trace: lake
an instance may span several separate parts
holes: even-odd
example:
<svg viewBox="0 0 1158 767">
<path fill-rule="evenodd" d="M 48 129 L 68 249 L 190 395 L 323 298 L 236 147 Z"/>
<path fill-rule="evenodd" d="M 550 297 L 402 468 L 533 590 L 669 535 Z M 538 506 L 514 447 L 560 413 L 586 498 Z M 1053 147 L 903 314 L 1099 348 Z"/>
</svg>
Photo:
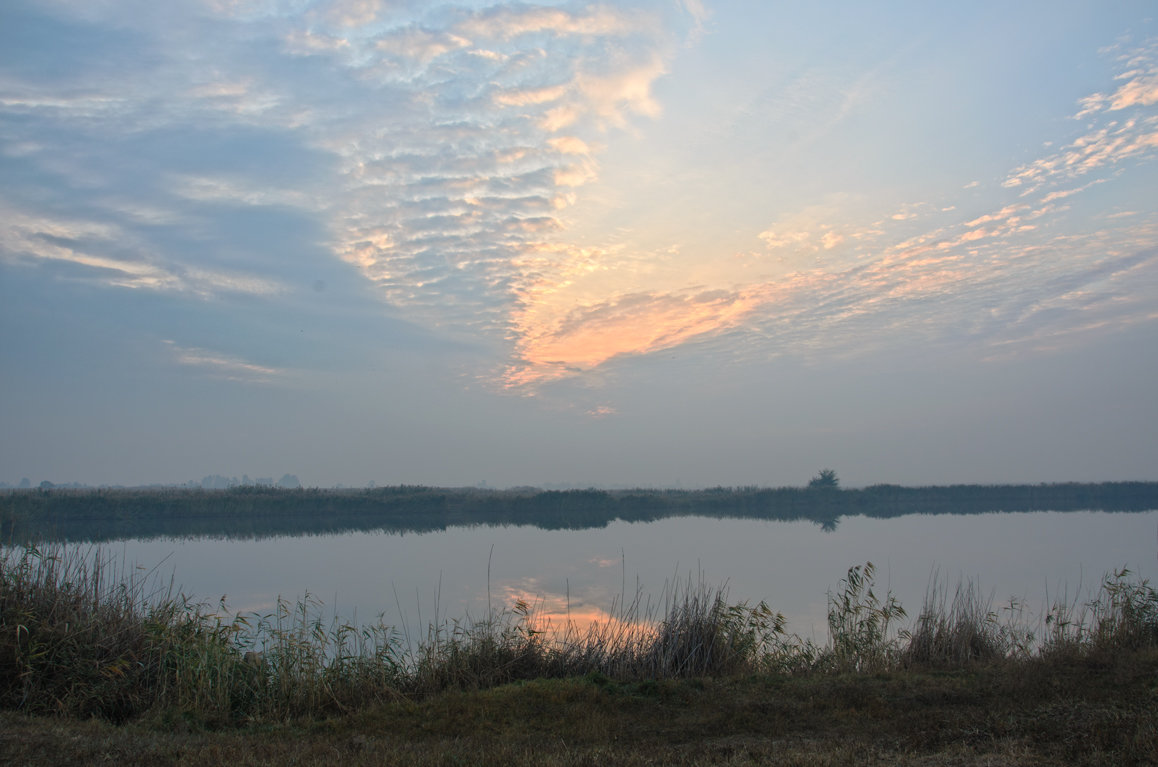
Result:
<svg viewBox="0 0 1158 767">
<path fill-rule="evenodd" d="M 321 601 L 322 616 L 369 622 L 379 617 L 419 638 L 431 622 L 485 616 L 488 604 L 510 607 L 519 598 L 537 605 L 541 614 L 580 622 L 605 617 L 616 601 L 638 595 L 660 607 L 673 582 L 702 581 L 711 587 L 726 586 L 731 600 L 766 601 L 772 609 L 787 615 L 789 630 L 822 642 L 826 636 L 826 592 L 838 589 L 848 567 L 871 561 L 877 566 L 877 595 L 892 590 L 914 619 L 933 577 L 954 587 L 959 580 L 972 580 L 998 609 L 1016 598 L 1039 617 L 1049 602 L 1087 600 L 1108 572 L 1125 567 L 1144 578 L 1158 581 L 1158 511 L 1119 513 L 1077 511 L 904 516 L 887 519 L 847 516 L 829 533 L 813 523 L 698 517 L 673 517 L 645 523 L 615 522 L 599 529 L 545 530 L 534 527 L 455 527 L 422 535 L 373 532 L 258 539 L 125 540 L 102 545 L 101 553 L 124 568 L 147 568 L 188 596 L 216 605 L 222 597 L 232 612 L 269 614 L 280 597 L 294 603 L 308 596 Z"/>
</svg>

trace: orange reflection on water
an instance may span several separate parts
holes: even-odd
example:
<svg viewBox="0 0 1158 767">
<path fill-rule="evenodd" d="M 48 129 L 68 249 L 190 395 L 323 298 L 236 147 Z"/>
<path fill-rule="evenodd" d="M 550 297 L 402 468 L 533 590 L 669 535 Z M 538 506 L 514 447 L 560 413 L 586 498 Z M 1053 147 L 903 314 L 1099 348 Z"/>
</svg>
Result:
<svg viewBox="0 0 1158 767">
<path fill-rule="evenodd" d="M 621 611 L 614 607 L 609 611 L 584 602 L 580 599 L 573 600 L 566 595 L 533 591 L 520 587 L 511 586 L 505 589 L 504 601 L 506 609 L 517 615 L 522 615 L 525 628 L 538 632 L 553 640 L 573 640 L 591 636 L 614 637 L 640 637 L 652 634 L 656 625 L 654 621 L 639 617 L 616 614 Z"/>
</svg>

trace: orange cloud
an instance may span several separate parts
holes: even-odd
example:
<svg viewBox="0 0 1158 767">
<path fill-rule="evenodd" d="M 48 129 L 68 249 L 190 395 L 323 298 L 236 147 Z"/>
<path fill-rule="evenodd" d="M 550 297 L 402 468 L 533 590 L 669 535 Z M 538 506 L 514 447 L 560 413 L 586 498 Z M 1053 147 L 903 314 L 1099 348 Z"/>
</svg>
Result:
<svg viewBox="0 0 1158 767">
<path fill-rule="evenodd" d="M 569 136 L 550 138 L 547 143 L 554 149 L 562 154 L 581 154 L 585 155 L 590 153 L 590 148 L 587 143 L 577 137 Z"/>
<path fill-rule="evenodd" d="M 545 88 L 531 89 L 506 90 L 495 93 L 493 97 L 495 103 L 504 106 L 521 106 L 542 104 L 557 101 L 567 93 L 567 86 L 559 85 Z"/>
<path fill-rule="evenodd" d="M 1050 217 L 1065 209 L 1059 202 L 1106 180 L 1093 172 L 1158 149 L 1158 120 L 1143 115 L 1118 121 L 1090 125 L 1081 136 L 1006 174 L 1002 187 L 1019 189 L 990 209 L 966 213 L 948 201 L 907 203 L 886 213 L 864 210 L 865 202 L 845 195 L 794 211 L 786 211 L 756 236 L 765 248 L 738 254 L 732 242 L 721 244 L 711 260 L 696 243 L 676 242 L 665 248 L 640 227 L 613 233 L 619 245 L 582 247 L 558 241 L 519 242 L 520 256 L 511 262 L 515 306 L 505 326 L 514 349 L 500 379 L 505 388 L 533 393 L 544 384 L 585 374 L 624 357 L 650 354 L 750 326 L 794 349 L 860 346 L 868 323 L 926 333 L 939 320 L 928 312 L 932 300 L 955 300 L 972 312 L 983 302 L 1017 305 L 1019 292 L 1034 295 L 1041 290 L 1034 275 L 1045 270 L 1078 270 L 1082 255 L 1066 237 L 1048 239 Z M 578 72 L 564 101 L 543 115 L 542 128 L 555 131 L 583 117 L 608 118 L 628 112 L 652 112 L 651 83 L 665 71 L 658 57 L 649 65 L 622 68 L 615 76 L 597 80 Z M 567 134 L 546 138 L 547 147 L 577 162 L 552 166 L 556 210 L 574 204 L 581 185 L 593 179 L 598 169 L 585 142 Z M 1152 103 L 1152 81 L 1132 75 L 1116 96 L 1119 106 Z M 571 228 L 569 220 L 560 216 L 560 232 Z M 1060 261 L 1062 251 L 1073 254 L 1064 265 Z M 602 408 L 585 411 L 598 418 Z"/>
<path fill-rule="evenodd" d="M 1028 208 L 1030 206 L 1023 204 L 1011 204 L 997 212 L 981 216 L 965 223 L 966 227 L 972 228 L 995 221 L 1000 221 L 1010 219 L 1016 213 Z"/>
<path fill-rule="evenodd" d="M 561 37 L 576 36 L 616 36 L 628 34 L 640 28 L 643 21 L 609 7 L 597 7 L 586 13 L 570 13 L 562 9 L 539 8 L 499 7 L 479 14 L 459 25 L 458 29 L 464 34 L 490 39 L 510 40 L 525 34 L 545 32 Z"/>
<path fill-rule="evenodd" d="M 574 308 L 553 321 L 546 319 L 554 313 L 549 305 L 528 307 L 516 320 L 518 363 L 507 370 L 503 383 L 510 388 L 543 383 L 597 367 L 616 357 L 645 354 L 674 347 L 698 337 L 727 330 L 737 326 L 743 318 L 769 299 L 769 287 L 760 285 L 738 290 L 717 290 L 694 293 L 639 293 L 623 295 L 598 303 Z"/>
</svg>

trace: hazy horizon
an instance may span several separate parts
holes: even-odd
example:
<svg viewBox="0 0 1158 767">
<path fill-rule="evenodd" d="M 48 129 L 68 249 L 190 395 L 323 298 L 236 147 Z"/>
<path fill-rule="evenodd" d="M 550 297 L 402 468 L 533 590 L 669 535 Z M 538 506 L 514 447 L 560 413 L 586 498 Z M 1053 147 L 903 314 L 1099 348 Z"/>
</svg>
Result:
<svg viewBox="0 0 1158 767">
<path fill-rule="evenodd" d="M 0 461 L 0 480 L 119 485 L 178 484 L 210 475 L 300 478 L 301 485 L 568 486 L 628 487 L 797 486 L 831 466 L 846 486 L 1158 481 L 1158 24 L 1153 3 L 783 4 L 666 0 L 621 3 L 368 0 L 9 1 L 0 13 Z"/>
<path fill-rule="evenodd" d="M 724 486 L 719 485 L 665 486 L 631 484 L 607 485 L 592 483 L 548 482 L 506 486 L 492 485 L 484 481 L 470 485 L 419 485 L 404 482 L 389 484 L 372 481 L 359 485 L 313 485 L 301 483 L 295 475 L 285 475 L 293 478 L 293 483 L 286 483 L 284 479 L 258 478 L 218 475 L 208 475 L 200 479 L 191 479 L 179 482 L 156 482 L 131 485 L 108 483 L 92 484 L 45 478 L 37 481 L 25 477 L 16 482 L 0 480 L 0 490 L 42 490 L 42 483 L 48 482 L 48 489 L 73 490 L 165 490 L 174 489 L 207 490 L 225 490 L 242 487 L 261 487 L 285 490 L 338 490 L 363 491 L 401 487 L 428 487 L 435 490 L 475 492 L 479 490 L 500 492 L 589 490 L 613 492 L 622 491 L 656 492 L 729 490 L 739 492 L 755 489 L 807 488 L 812 478 L 776 485 L 764 484 Z M 948 483 L 934 487 L 965 486 L 1008 485 L 1014 487 L 1029 487 L 1072 484 L 1090 485 L 1140 482 L 1151 485 L 1155 480 L 1137 479 L 1077 482 L 1070 480 L 1052 483 L 1007 482 L 1003 483 Z M 847 485 L 841 480 L 839 490 L 863 490 L 878 486 L 900 486 L 893 483 L 870 483 L 859 485 Z"/>
</svg>

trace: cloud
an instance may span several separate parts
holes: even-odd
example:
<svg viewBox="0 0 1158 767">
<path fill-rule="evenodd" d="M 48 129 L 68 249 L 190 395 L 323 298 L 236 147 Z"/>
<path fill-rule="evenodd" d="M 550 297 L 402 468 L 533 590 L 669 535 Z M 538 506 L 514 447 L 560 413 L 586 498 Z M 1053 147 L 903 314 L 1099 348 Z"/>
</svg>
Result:
<svg viewBox="0 0 1158 767">
<path fill-rule="evenodd" d="M 502 378 L 506 387 L 532 393 L 563 379 L 586 376 L 630 357 L 652 354 L 694 342 L 702 346 L 726 338 L 738 354 L 858 354 L 881 345 L 967 338 L 994 348 L 1122 327 L 1152 316 L 1157 287 L 1145 293 L 1143 276 L 1155 268 L 1154 238 L 1158 229 L 1153 213 L 1142 223 L 1131 217 L 1105 218 L 1113 225 L 1083 234 L 1066 229 L 1059 205 L 1108 180 L 1100 170 L 1152 155 L 1155 144 L 1147 127 L 1158 119 L 1142 112 L 1125 121 L 1105 124 L 1011 173 L 1005 200 L 997 193 L 988 211 L 962 199 L 904 205 L 899 211 L 870 213 L 862 200 L 847 197 L 785 213 L 758 235 L 773 263 L 806 266 L 754 282 L 745 270 L 761 263 L 759 254 L 719 261 L 719 268 L 679 282 L 678 268 L 664 269 L 655 255 L 614 248 L 542 248 L 522 266 L 533 278 L 521 284 L 519 306 L 512 315 L 513 359 Z M 981 185 L 971 181 L 963 192 Z"/>
<path fill-rule="evenodd" d="M 1007 188 L 1024 188 L 1027 195 L 1047 184 L 1068 181 L 1147 154 L 1158 148 L 1158 116 L 1147 114 L 1145 108 L 1158 104 L 1158 42 L 1151 42 L 1118 58 L 1129 68 L 1114 78 L 1123 83 L 1112 93 L 1096 93 L 1080 100 L 1080 109 L 1074 119 L 1091 119 L 1089 129 L 1060 150 L 1015 169 L 1002 184 Z M 1117 114 L 1128 109 L 1128 115 Z"/>
<path fill-rule="evenodd" d="M 384 0 L 333 0 L 324 6 L 325 19 L 331 24 L 342 27 L 357 27 L 373 23 L 384 13 L 389 4 Z"/>
<path fill-rule="evenodd" d="M 1135 106 L 1148 106 L 1158 103 L 1158 70 L 1152 70 L 1135 77 L 1118 89 L 1110 100 L 1109 110 L 1120 110 Z"/>
<path fill-rule="evenodd" d="M 582 186 L 596 179 L 597 175 L 596 167 L 593 162 L 581 162 L 555 169 L 553 181 L 556 187 L 575 187 Z"/>
<path fill-rule="evenodd" d="M 625 110 L 650 117 L 658 117 L 661 112 L 661 105 L 652 96 L 651 89 L 655 80 L 666 73 L 666 66 L 661 56 L 653 55 L 650 60 L 615 72 L 593 75 L 581 73 L 577 79 L 578 88 L 597 114 L 618 126 L 626 125 Z"/>
<path fill-rule="evenodd" d="M 612 5 L 496 3 L 484 8 L 358 0 L 306 3 L 289 0 L 172 2 L 162 14 L 145 3 L 48 4 L 55 15 L 128 36 L 151 63 L 100 61 L 53 78 L 6 73 L 0 83 L 4 157 L 24 174 L 1 190 L 0 259 L 22 267 L 43 266 L 97 284 L 210 298 L 226 293 L 269 296 L 285 290 L 290 259 L 280 257 L 288 240 L 310 241 L 375 285 L 388 310 L 426 327 L 507 346 L 500 383 L 520 392 L 534 392 L 562 379 L 586 376 L 634 356 L 743 336 L 742 353 L 773 355 L 944 336 L 1031 337 L 1075 319 L 1084 305 L 1104 324 L 1139 315 L 1123 280 L 1151 263 L 1130 261 L 1146 248 L 1154 214 L 1100 219 L 1091 231 L 1071 231 L 1060 214 L 1119 170 L 1153 158 L 1158 142 L 1156 46 L 1122 53 L 1119 78 L 1078 104 L 1080 127 L 1007 173 L 982 207 L 976 179 L 955 181 L 947 199 L 916 203 L 836 197 L 823 204 L 769 211 L 766 224 L 740 233 L 751 243 L 693 253 L 682 242 L 638 247 L 623 230 L 594 243 L 571 231 L 571 214 L 605 171 L 599 163 L 609 133 L 664 119 L 657 88 L 683 41 L 704 31 L 710 16 L 702 3 L 684 0 L 678 19 L 669 4 Z M 847 89 L 816 75 L 799 76 L 768 109 L 815 143 L 876 92 L 879 75 L 870 73 Z M 185 364 L 242 372 L 249 363 L 190 348 Z M 263 241 L 237 244 L 244 223 L 262 217 L 276 226 Z"/>
<path fill-rule="evenodd" d="M 711 18 L 711 14 L 704 5 L 702 0 L 680 0 L 681 7 L 690 15 L 694 22 L 694 26 L 689 34 L 689 44 L 696 44 L 706 31 L 707 27 L 707 22 Z"/>
<path fill-rule="evenodd" d="M 554 321 L 545 323 L 534 309 L 526 310 L 516 318 L 515 329 L 519 339 L 516 348 L 520 363 L 509 368 L 504 377 L 505 385 L 513 388 L 537 385 L 591 370 L 617 357 L 652 353 L 677 346 L 704 335 L 735 327 L 754 309 L 766 300 L 763 287 L 739 292 L 721 290 L 679 294 L 638 293 L 617 296 L 601 303 L 576 307 Z"/>
<path fill-rule="evenodd" d="M 811 245 L 812 233 L 808 231 L 792 231 L 786 232 L 782 230 L 770 229 L 760 233 L 758 237 L 765 242 L 766 246 L 774 249 L 795 246 L 815 247 Z"/>
<path fill-rule="evenodd" d="M 1020 203 L 1014 203 L 1003 208 L 996 212 L 983 215 L 965 223 L 964 226 L 971 228 L 977 227 L 983 224 L 994 222 L 1017 221 L 1016 213 L 1026 210 L 1030 206 Z M 1051 201 L 1047 198 L 1044 202 Z"/>
<path fill-rule="evenodd" d="M 73 278 L 111 287 L 188 294 L 205 299 L 223 292 L 256 295 L 270 295 L 283 291 L 279 283 L 265 277 L 152 257 L 147 243 L 139 241 L 132 233 L 112 223 L 76 218 L 55 217 L 26 212 L 15 208 L 0 206 L 0 212 L 5 222 L 0 228 L 0 260 L 25 265 L 56 263 L 74 268 Z"/>
<path fill-rule="evenodd" d="M 201 0 L 201 5 L 212 13 L 226 18 L 244 21 L 253 21 L 290 16 L 298 12 L 302 4 L 294 0 Z"/>
<path fill-rule="evenodd" d="M 231 113 L 241 118 L 258 119 L 263 114 L 279 107 L 282 102 L 282 96 L 271 89 L 266 89 L 256 85 L 252 78 L 217 79 L 194 86 L 189 90 L 189 97 L 193 100 L 201 101 L 215 110 Z"/>
<path fill-rule="evenodd" d="M 568 88 L 564 84 L 536 89 L 525 89 L 496 92 L 493 97 L 498 106 L 517 106 L 538 105 L 557 101 L 567 94 Z"/>
<path fill-rule="evenodd" d="M 810 206 L 800 210 L 782 215 L 771 227 L 756 235 L 770 251 L 803 254 L 814 254 L 832 250 L 847 240 L 861 240 L 876 235 L 876 228 L 858 228 L 830 223 L 843 215 L 840 199 L 835 199 L 831 204 Z M 914 218 L 916 214 L 907 211 L 890 216 L 893 220 L 900 221 Z"/>
<path fill-rule="evenodd" d="M 343 37 L 315 32 L 309 29 L 295 30 L 288 33 L 284 41 L 286 51 L 294 55 L 306 56 L 310 55 L 339 53 L 350 49 L 351 41 Z"/>
<path fill-rule="evenodd" d="M 197 368 L 209 376 L 237 382 L 259 384 L 269 384 L 285 378 L 288 371 L 281 369 L 255 364 L 236 357 L 222 354 L 196 347 L 183 347 L 170 340 L 164 340 L 176 362 L 182 365 Z"/>
<path fill-rule="evenodd" d="M 1067 182 L 1103 168 L 1142 156 L 1158 149 L 1158 118 L 1152 116 L 1143 118 L 1132 118 L 1123 123 L 1114 121 L 1077 138 L 1062 150 L 1015 169 L 1002 184 L 1007 188 L 1025 187 L 1024 194 L 1031 194 L 1049 183 Z"/>
<path fill-rule="evenodd" d="M 1158 102 L 1158 41 L 1152 41 L 1138 49 L 1126 52 L 1119 56 L 1119 61 L 1128 68 L 1114 79 L 1123 83 L 1112 93 L 1096 93 L 1079 100 L 1081 110 L 1075 115 L 1075 119 L 1082 119 L 1099 112 L 1112 112 L 1140 106 L 1151 106 Z"/>
<path fill-rule="evenodd" d="M 377 42 L 376 47 L 382 53 L 426 64 L 449 53 L 471 47 L 470 39 L 448 32 L 432 31 L 420 28 L 409 28 L 392 33 Z"/>
<path fill-rule="evenodd" d="M 586 155 L 591 154 L 591 149 L 589 145 L 581 139 L 570 136 L 552 137 L 547 141 L 548 145 L 562 154 L 575 154 Z"/>
<path fill-rule="evenodd" d="M 511 41 L 528 34 L 545 33 L 558 37 L 580 36 L 587 37 L 615 37 L 631 35 L 638 32 L 641 21 L 637 15 L 607 6 L 597 6 L 584 11 L 572 12 L 559 8 L 524 6 L 499 5 L 483 11 L 460 23 L 457 29 L 466 36 L 501 41 Z"/>
<path fill-rule="evenodd" d="M 27 159 L 73 188 L 82 219 L 91 220 L 92 209 L 117 210 L 117 238 L 134 243 L 135 256 L 37 246 L 41 262 L 47 253 L 105 275 L 105 283 L 173 291 L 260 290 L 262 280 L 243 276 L 247 266 L 191 269 L 186 255 L 156 245 L 162 232 L 169 242 L 184 238 L 187 252 L 233 226 L 228 218 L 276 208 L 326 223 L 325 246 L 380 288 L 384 301 L 416 323 L 462 333 L 501 333 L 521 275 L 513 263 L 533 244 L 562 229 L 561 211 L 576 201 L 576 191 L 599 176 L 597 135 L 660 113 L 650 85 L 663 74 L 679 35 L 669 15 L 642 7 L 497 4 L 479 10 L 461 4 L 428 8 L 374 0 L 337 0 L 313 4 L 285 0 L 177 0 L 161 14 L 128 3 L 54 4 L 52 13 L 66 20 L 82 15 L 94 35 L 105 29 L 128 30 L 136 47 L 150 52 L 152 64 L 89 76 L 82 67 L 57 80 L 10 78 L 0 82 L 0 110 L 25 119 L 26 134 L 4 136 L 8 154 L 25 145 Z M 128 199 L 114 157 L 102 168 L 88 149 L 126 143 L 125 137 L 144 138 L 160 148 L 131 158 L 147 189 Z M 273 150 L 206 140 L 208 165 L 199 168 L 196 147 L 162 146 L 159 135 L 227 136 L 248 128 L 281 143 Z M 326 175 L 292 172 L 305 149 L 335 158 Z M 35 150 L 37 134 L 65 135 L 76 144 L 75 153 Z M 268 152 L 288 168 L 251 162 Z M 163 210 L 184 212 L 162 221 Z M 31 252 L 25 235 L 19 249 Z"/>
<path fill-rule="evenodd" d="M 667 70 L 663 59 L 671 41 L 652 15 L 603 7 L 576 10 L 512 5 L 471 12 L 456 9 L 391 29 L 350 52 L 346 61 L 366 74 L 364 103 L 373 105 L 378 88 L 390 94 L 389 109 L 368 108 L 350 122 L 325 120 L 326 146 L 343 154 L 345 171 L 333 203 L 333 250 L 381 287 L 386 300 L 415 318 L 449 328 L 469 325 L 501 328 L 520 274 L 514 262 L 548 234 L 564 229 L 558 213 L 575 201 L 574 191 L 599 177 L 597 151 L 591 137 L 612 128 L 627 128 L 633 116 L 655 117 L 660 111 L 650 85 Z M 451 282 L 471 288 L 449 295 L 441 290 Z M 553 40 L 550 48 L 542 48 L 544 34 Z"/>
<path fill-rule="evenodd" d="M 190 175 L 175 174 L 170 177 L 168 188 L 176 196 L 199 202 L 226 203 L 248 206 L 282 206 L 315 210 L 323 206 L 321 202 L 311 195 L 301 190 L 272 188 L 243 177 Z"/>
</svg>

